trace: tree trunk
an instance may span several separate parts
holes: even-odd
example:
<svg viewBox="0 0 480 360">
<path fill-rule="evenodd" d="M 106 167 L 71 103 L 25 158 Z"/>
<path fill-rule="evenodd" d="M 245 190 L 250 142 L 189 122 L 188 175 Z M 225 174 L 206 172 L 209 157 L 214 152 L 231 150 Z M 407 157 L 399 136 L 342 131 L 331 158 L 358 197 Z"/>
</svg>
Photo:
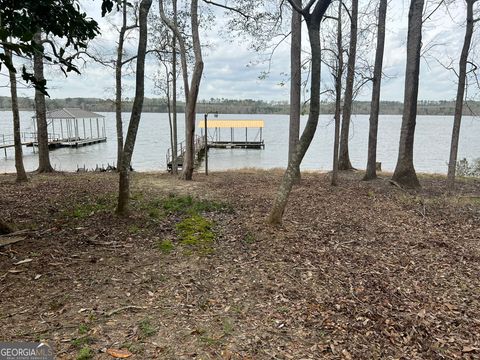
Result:
<svg viewBox="0 0 480 360">
<path fill-rule="evenodd" d="M 172 21 L 166 17 L 164 10 L 164 5 L 163 0 L 159 0 L 159 11 L 163 22 L 171 29 L 179 43 L 180 51 L 180 57 L 182 68 L 182 73 L 186 103 L 185 108 L 185 140 L 186 144 L 185 155 L 183 161 L 181 178 L 187 180 L 192 180 L 194 161 L 194 145 L 195 123 L 195 110 L 201 77 L 203 70 L 203 65 L 198 28 L 198 0 L 192 0 L 191 7 L 191 19 L 193 43 L 195 59 L 195 63 L 192 78 L 192 87 L 194 87 L 191 94 L 188 75 L 187 52 L 185 41 L 182 34 L 179 29 L 176 21 Z"/>
<path fill-rule="evenodd" d="M 376 169 L 377 138 L 378 130 L 378 125 L 380 102 L 381 86 L 383 63 L 385 43 L 385 31 L 386 19 L 388 0 L 380 0 L 378 16 L 377 41 L 372 90 L 371 110 L 370 112 L 369 127 L 368 156 L 366 172 L 363 180 L 372 180 L 377 178 Z"/>
<path fill-rule="evenodd" d="M 194 160 L 195 149 L 194 145 L 195 135 L 195 113 L 200 84 L 204 65 L 202 57 L 199 34 L 198 13 L 198 0 L 192 0 L 191 5 L 191 21 L 193 44 L 195 63 L 192 76 L 189 94 L 186 103 L 186 109 L 185 113 L 186 119 L 185 129 L 186 137 L 186 152 L 183 160 L 182 177 L 185 180 L 192 180 L 194 165 Z"/>
<path fill-rule="evenodd" d="M 344 102 L 341 134 L 339 160 L 339 170 L 349 170 L 353 169 L 349 156 L 349 131 L 351 119 L 353 96 L 353 88 L 355 76 L 357 42 L 358 0 L 352 0 L 351 26 L 350 35 L 350 41 L 346 84 Z"/>
<path fill-rule="evenodd" d="M 302 14 L 305 19 L 307 25 L 311 51 L 311 83 L 310 90 L 311 96 L 309 116 L 305 127 L 287 168 L 280 185 L 272 208 L 267 221 L 271 224 L 280 224 L 282 220 L 283 214 L 292 188 L 295 181 L 296 168 L 298 169 L 304 156 L 310 145 L 315 133 L 318 124 L 320 105 L 320 94 L 321 60 L 320 38 L 319 33 L 321 20 L 332 0 L 324 0 L 317 2 L 312 13 L 310 15 L 310 6 L 302 10 Z"/>
<path fill-rule="evenodd" d="M 170 89 L 170 72 L 168 67 L 166 63 L 164 63 L 165 68 L 166 82 L 166 97 L 167 103 L 166 101 L 169 124 L 170 142 L 170 147 L 172 150 L 172 171 L 173 173 L 174 158 L 173 154 L 174 146 L 173 122 L 172 115 L 172 107 L 171 105 L 172 101 Z"/>
<path fill-rule="evenodd" d="M 116 122 L 117 142 L 117 169 L 120 169 L 121 165 L 121 158 L 123 151 L 123 133 L 122 110 L 122 77 L 123 57 L 124 41 L 127 25 L 127 1 L 123 0 L 122 7 L 122 25 L 120 29 L 119 36 L 117 51 L 117 57 L 115 65 L 116 98 L 115 103 Z"/>
<path fill-rule="evenodd" d="M 172 111 L 173 115 L 172 124 L 172 133 L 173 140 L 172 155 L 172 174 L 178 174 L 178 165 L 177 154 L 178 150 L 177 146 L 178 142 L 177 119 L 177 52 L 176 45 L 177 43 L 175 33 L 172 40 L 172 71 L 173 75 L 172 82 Z M 176 27 L 177 25 L 177 0 L 173 0 L 173 20 Z"/>
<path fill-rule="evenodd" d="M 466 0 L 467 4 L 467 22 L 464 42 L 459 63 L 459 73 L 457 93 L 453 128 L 452 131 L 450 154 L 448 169 L 447 186 L 449 190 L 453 190 L 455 183 L 456 168 L 458 149 L 460 131 L 465 93 L 467 66 L 468 57 L 470 49 L 474 27 L 473 7 L 476 0 Z"/>
<path fill-rule="evenodd" d="M 422 16 L 424 4 L 424 0 L 411 0 L 409 15 L 407 49 L 406 71 L 405 80 L 404 106 L 399 148 L 399 154 L 395 170 L 392 179 L 401 185 L 408 188 L 419 188 L 420 184 L 416 175 L 413 162 L 414 138 L 416 122 L 419 79 L 422 32 Z"/>
<path fill-rule="evenodd" d="M 292 157 L 299 140 L 300 128 L 301 89 L 301 33 L 302 35 L 301 24 L 302 17 L 300 13 L 292 9 L 291 30 L 291 72 L 290 105 L 289 145 L 289 162 Z M 300 180 L 300 168 L 298 167 L 296 176 L 298 181 Z M 294 0 L 299 7 L 302 7 L 302 0 Z"/>
<path fill-rule="evenodd" d="M 136 74 L 136 90 L 127 134 L 121 159 L 122 159 L 119 169 L 119 189 L 117 209 L 117 213 L 121 215 L 127 214 L 129 209 L 129 174 L 132 156 L 134 148 L 137 133 L 142 112 L 144 97 L 145 67 L 145 61 L 148 35 L 147 22 L 148 13 L 152 4 L 152 0 L 142 0 L 139 9 L 139 38 L 137 55 Z"/>
<path fill-rule="evenodd" d="M 335 112 L 334 119 L 335 123 L 334 138 L 333 161 L 331 185 L 336 186 L 338 185 L 339 155 L 340 120 L 341 114 L 341 94 L 342 86 L 343 68 L 344 64 L 343 60 L 342 29 L 342 1 L 339 1 L 338 11 L 337 28 L 337 71 L 335 75 Z"/>
<path fill-rule="evenodd" d="M 44 173 L 53 172 L 54 170 L 51 165 L 49 156 L 48 139 L 48 128 L 46 116 L 46 112 L 45 95 L 40 90 L 36 89 L 35 92 L 35 108 L 36 112 L 37 134 L 38 151 L 39 161 L 39 166 L 37 170 L 38 173 Z M 44 75 L 43 50 L 41 52 L 37 51 L 34 55 L 34 75 L 37 83 L 41 83 L 45 81 Z M 35 34 L 33 39 L 37 45 L 42 46 L 41 32 L 40 31 Z"/>
<path fill-rule="evenodd" d="M 13 71 L 9 70 L 10 87 L 11 97 L 11 102 L 13 119 L 14 139 L 15 158 L 16 176 L 16 182 L 24 182 L 29 181 L 24 167 L 22 145 L 21 141 L 20 120 L 19 110 L 18 103 L 17 88 L 16 75 Z M 12 53 L 11 50 L 5 50 L 5 54 L 11 63 L 13 63 Z"/>
</svg>

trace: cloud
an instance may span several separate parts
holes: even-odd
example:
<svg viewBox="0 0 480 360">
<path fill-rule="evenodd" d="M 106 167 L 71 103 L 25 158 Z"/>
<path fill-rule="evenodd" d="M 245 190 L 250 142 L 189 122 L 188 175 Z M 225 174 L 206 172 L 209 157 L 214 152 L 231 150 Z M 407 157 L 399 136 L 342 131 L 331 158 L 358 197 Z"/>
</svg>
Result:
<svg viewBox="0 0 480 360">
<path fill-rule="evenodd" d="M 250 50 L 247 43 L 239 39 L 227 40 L 220 35 L 225 28 L 226 18 L 223 11 L 213 10 L 218 19 L 201 33 L 202 40 L 209 45 L 204 51 L 205 68 L 200 91 L 200 98 L 251 98 L 267 100 L 288 100 L 288 76 L 284 75 L 289 72 L 289 44 L 288 39 L 277 48 L 271 62 L 260 62 L 269 54 L 260 54 Z M 442 8 L 424 24 L 424 47 L 431 47 L 429 52 L 422 62 L 420 85 L 420 99 L 452 99 L 455 94 L 455 75 L 438 64 L 434 57 L 443 62 L 450 62 L 453 58 L 456 63 L 463 39 L 464 27 L 464 6 L 459 6 L 446 13 Z M 382 99 L 403 101 L 407 27 L 408 19 L 408 2 L 391 1 L 388 16 L 384 70 L 387 76 L 383 81 Z M 113 98 L 114 72 L 88 59 L 82 70 L 82 76 L 71 74 L 66 78 L 58 72 L 47 71 L 51 97 L 90 97 Z M 115 13 L 109 15 L 105 18 L 101 18 L 99 2 L 81 0 L 82 7 L 90 16 L 99 22 L 102 35 L 92 43 L 98 51 L 111 58 L 115 57 L 115 48 L 118 35 L 112 24 L 119 21 L 119 15 Z M 151 56 L 147 62 L 146 97 L 158 97 L 152 79 L 158 68 L 156 60 Z M 126 88 L 125 96 L 132 97 L 134 92 L 134 76 L 125 76 L 124 83 Z M 133 54 L 137 46 L 133 38 L 127 45 L 127 51 Z M 9 87 L 2 87 L 0 91 L 0 95 L 9 95 Z M 370 99 L 369 91 L 364 91 L 361 100 Z M 269 70 L 269 75 L 260 81 L 259 76 Z M 308 52 L 308 44 L 305 33 L 304 46 Z M 33 97 L 33 90 L 22 92 Z M 324 69 L 324 80 L 329 83 Z M 369 45 L 373 54 L 374 46 Z M 286 86 L 279 85 L 286 81 Z M 5 67 L 1 71 L 5 75 Z M 435 42 L 439 44 L 432 47 Z"/>
</svg>

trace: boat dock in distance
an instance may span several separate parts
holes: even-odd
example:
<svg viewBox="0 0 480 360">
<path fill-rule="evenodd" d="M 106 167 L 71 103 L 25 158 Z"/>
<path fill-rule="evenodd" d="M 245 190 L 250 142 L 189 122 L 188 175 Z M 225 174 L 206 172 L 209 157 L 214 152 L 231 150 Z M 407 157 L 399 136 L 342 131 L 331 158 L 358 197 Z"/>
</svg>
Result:
<svg viewBox="0 0 480 360">
<path fill-rule="evenodd" d="M 104 116 L 96 113 L 78 108 L 64 108 L 53 110 L 46 113 L 47 126 L 49 134 L 49 148 L 53 149 L 63 147 L 77 147 L 95 144 L 107 141 Z M 37 132 L 36 125 L 36 115 L 32 116 L 35 133 Z M 30 146 L 37 146 L 36 138 Z"/>
<path fill-rule="evenodd" d="M 207 128 L 208 148 L 214 148 L 233 149 L 237 148 L 242 149 L 265 149 L 265 144 L 263 138 L 264 120 L 216 120 L 207 120 Z M 202 137 L 204 138 L 205 120 L 201 120 L 198 124 L 198 126 L 201 130 Z"/>
<path fill-rule="evenodd" d="M 209 148 L 226 149 L 265 149 L 263 137 L 264 120 L 207 120 L 207 145 L 205 139 L 205 121 L 203 120 L 198 123 L 198 126 L 201 130 L 201 136 L 196 135 L 195 142 L 195 159 L 200 159 Z M 183 165 L 183 159 L 186 151 L 184 142 L 177 144 L 177 154 L 176 159 L 178 168 L 181 169 Z M 166 156 L 167 171 L 171 171 L 174 160 L 172 149 L 168 149 Z"/>
<path fill-rule="evenodd" d="M 55 149 L 65 147 L 78 147 L 100 143 L 107 141 L 105 125 L 105 116 L 78 108 L 65 108 L 46 112 L 48 144 L 49 149 Z M 34 148 L 38 146 L 38 137 L 36 120 L 36 116 L 32 116 L 34 132 L 24 132 L 20 133 L 20 141 L 21 145 Z M 0 149 L 3 149 L 5 158 L 7 158 L 7 149 L 14 147 L 14 134 L 0 134 Z"/>
</svg>

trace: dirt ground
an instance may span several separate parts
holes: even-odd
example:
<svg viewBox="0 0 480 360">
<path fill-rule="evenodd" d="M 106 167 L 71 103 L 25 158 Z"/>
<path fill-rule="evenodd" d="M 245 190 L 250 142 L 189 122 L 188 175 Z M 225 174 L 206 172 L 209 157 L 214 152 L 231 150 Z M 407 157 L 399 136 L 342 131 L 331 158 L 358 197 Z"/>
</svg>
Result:
<svg viewBox="0 0 480 360">
<path fill-rule="evenodd" d="M 117 174 L 59 174 L 33 177 L 28 184 L 17 185 L 12 175 L 0 175 L 0 217 L 24 231 L 25 240 L 0 248 L 0 340 L 44 340 L 54 345 L 58 359 L 113 359 L 111 349 L 123 349 L 131 358 L 150 359 L 480 359 L 480 180 L 463 179 L 455 195 L 444 195 L 444 178 L 422 175 L 423 190 L 409 193 L 389 184 L 387 178 L 368 183 L 361 181 L 361 173 L 343 173 L 339 187 L 330 187 L 328 174 L 307 173 L 293 190 L 282 227 L 267 226 L 265 220 L 281 177 L 281 171 L 243 171 L 195 175 L 195 182 L 183 182 L 165 174 L 133 174 L 132 211 L 128 218 L 114 215 Z M 195 230 L 187 234 L 188 225 Z"/>
</svg>

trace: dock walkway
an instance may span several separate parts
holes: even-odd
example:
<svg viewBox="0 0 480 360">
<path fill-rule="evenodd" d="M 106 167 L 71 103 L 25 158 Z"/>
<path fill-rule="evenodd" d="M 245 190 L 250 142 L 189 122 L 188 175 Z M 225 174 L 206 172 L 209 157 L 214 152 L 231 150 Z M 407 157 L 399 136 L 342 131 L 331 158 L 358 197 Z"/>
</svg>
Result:
<svg viewBox="0 0 480 360">
<path fill-rule="evenodd" d="M 48 145 L 49 149 L 55 149 L 68 147 L 73 148 L 105 142 L 107 141 L 107 137 L 91 138 L 61 138 L 58 134 L 48 133 Z M 37 134 L 35 133 L 22 132 L 20 135 L 21 141 L 21 146 L 32 147 L 38 147 Z M 14 140 L 14 134 L 0 134 L 0 150 L 3 149 L 4 151 L 4 156 L 7 157 L 7 149 L 15 147 Z"/>
<path fill-rule="evenodd" d="M 207 120 L 207 122 L 207 129 L 205 129 L 205 120 L 200 121 L 198 126 L 201 130 L 201 136 L 196 135 L 195 146 L 195 157 L 198 163 L 204 154 L 209 148 L 226 149 L 265 149 L 265 144 L 263 138 L 264 120 Z M 177 148 L 177 161 L 178 169 L 181 169 L 183 165 L 183 159 L 185 152 L 185 145 L 182 141 Z M 173 162 L 172 149 L 168 149 L 166 156 L 167 171 L 172 171 L 172 166 Z M 225 133 L 222 139 L 221 129 L 229 129 L 229 139 L 225 139 Z M 252 138 L 252 131 L 250 131 L 250 138 L 248 129 L 258 129 Z"/>
<path fill-rule="evenodd" d="M 195 138 L 194 149 L 195 147 L 195 155 L 194 155 L 196 163 L 198 164 L 202 157 L 206 148 L 204 139 L 197 135 Z M 185 140 L 177 145 L 177 168 L 182 170 L 183 165 L 183 161 L 186 151 L 186 147 Z M 173 161 L 174 161 L 173 157 L 172 148 L 167 150 L 166 158 L 167 170 L 172 172 L 173 165 Z"/>
</svg>

